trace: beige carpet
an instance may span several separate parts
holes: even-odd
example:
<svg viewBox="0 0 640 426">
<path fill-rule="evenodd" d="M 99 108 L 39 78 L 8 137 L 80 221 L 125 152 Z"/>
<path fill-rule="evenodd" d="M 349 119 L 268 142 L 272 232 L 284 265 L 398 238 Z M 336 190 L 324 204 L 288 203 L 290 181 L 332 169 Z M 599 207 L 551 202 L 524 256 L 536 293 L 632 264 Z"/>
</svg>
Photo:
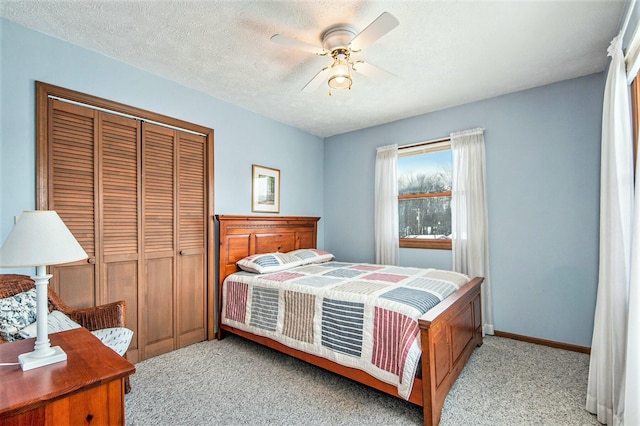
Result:
<svg viewBox="0 0 640 426">
<path fill-rule="evenodd" d="M 300 425 L 422 425 L 422 412 L 420 407 L 371 389 L 235 336 L 229 336 L 221 341 L 204 342 L 138 363 L 137 372 L 131 379 L 133 391 L 125 397 L 127 425 Z M 445 402 L 441 425 L 597 425 L 595 418 L 584 410 L 589 357 L 585 355 L 487 335 L 484 345 L 475 351 Z"/>
</svg>

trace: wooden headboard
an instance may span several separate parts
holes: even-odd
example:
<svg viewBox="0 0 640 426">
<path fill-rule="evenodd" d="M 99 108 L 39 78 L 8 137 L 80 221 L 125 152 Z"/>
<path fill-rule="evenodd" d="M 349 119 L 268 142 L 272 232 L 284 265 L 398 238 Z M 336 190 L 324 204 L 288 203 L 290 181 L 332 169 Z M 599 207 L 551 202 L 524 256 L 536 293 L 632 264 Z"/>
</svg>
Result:
<svg viewBox="0 0 640 426">
<path fill-rule="evenodd" d="M 215 215 L 216 219 L 219 223 L 219 248 L 218 319 L 220 319 L 223 281 L 229 275 L 240 270 L 235 263 L 248 255 L 280 251 L 286 252 L 302 248 L 316 248 L 317 242 L 317 223 L 320 217 L 268 216 L 253 216 Z M 222 336 L 219 328 L 218 339 Z"/>
<path fill-rule="evenodd" d="M 216 215 L 216 219 L 219 223 L 219 289 L 221 289 L 224 279 L 230 274 L 240 270 L 236 265 L 237 261 L 249 255 L 279 251 L 286 252 L 302 248 L 316 248 L 317 242 L 317 223 L 320 217 L 276 216 L 246 216 Z"/>
</svg>

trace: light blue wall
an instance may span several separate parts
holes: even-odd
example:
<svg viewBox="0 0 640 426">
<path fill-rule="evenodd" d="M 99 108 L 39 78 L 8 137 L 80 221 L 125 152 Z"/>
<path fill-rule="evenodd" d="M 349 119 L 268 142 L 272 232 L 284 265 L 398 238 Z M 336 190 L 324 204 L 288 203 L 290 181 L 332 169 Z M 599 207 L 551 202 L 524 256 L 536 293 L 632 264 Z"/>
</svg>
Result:
<svg viewBox="0 0 640 426">
<path fill-rule="evenodd" d="M 595 74 L 534 89 L 519 92 L 325 139 L 325 248 L 344 260 L 373 262 L 374 258 L 373 244 L 374 166 L 376 147 L 396 143 L 400 145 L 448 136 L 450 132 L 480 127 L 485 129 L 491 264 L 494 310 L 494 325 L 496 330 L 590 347 L 597 285 L 598 259 L 600 138 L 604 74 Z M 401 249 L 401 265 L 451 267 L 451 251 Z"/>
<path fill-rule="evenodd" d="M 0 191 L 0 241 L 4 240 L 12 226 L 13 216 L 27 209 L 35 209 L 35 81 L 41 81 L 174 117 L 214 129 L 215 209 L 216 214 L 251 214 L 251 164 L 257 164 L 281 170 L 281 215 L 323 216 L 323 139 L 260 116 L 202 93 L 101 55 L 28 29 L 6 20 L 0 20 L 1 36 Z M 323 220 L 319 226 L 319 246 L 323 247 Z M 312 175 L 316 191 L 311 191 L 306 183 Z"/>
<path fill-rule="evenodd" d="M 250 214 L 251 163 L 281 169 L 281 215 L 321 215 L 319 244 L 344 260 L 373 261 L 373 171 L 376 147 L 391 143 L 403 144 L 447 136 L 452 131 L 484 126 L 486 137 L 495 325 L 498 330 L 580 345 L 590 346 L 597 274 L 600 117 L 604 77 L 600 74 L 525 91 L 326 139 L 324 145 L 321 139 L 133 67 L 0 19 L 0 91 L 0 240 L 4 240 L 12 225 L 14 215 L 35 207 L 35 80 L 43 81 L 210 127 L 215 131 L 215 212 L 221 214 Z M 403 249 L 401 255 L 403 265 L 451 267 L 450 251 Z M 313 175 L 316 192 L 301 184 Z"/>
</svg>

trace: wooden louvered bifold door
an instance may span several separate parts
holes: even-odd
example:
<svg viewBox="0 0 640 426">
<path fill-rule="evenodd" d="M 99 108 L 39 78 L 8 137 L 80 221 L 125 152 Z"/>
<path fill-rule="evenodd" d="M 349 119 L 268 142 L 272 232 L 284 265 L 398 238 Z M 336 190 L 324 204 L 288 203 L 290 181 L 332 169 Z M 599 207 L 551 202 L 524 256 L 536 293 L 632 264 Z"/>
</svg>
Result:
<svg viewBox="0 0 640 426">
<path fill-rule="evenodd" d="M 95 285 L 98 274 L 98 266 L 96 262 L 96 245 L 95 206 L 97 198 L 95 183 L 96 168 L 94 142 L 97 135 L 97 127 L 96 111 L 52 99 L 48 99 L 48 108 L 49 161 L 48 168 L 48 209 L 56 211 L 89 256 L 87 260 L 50 268 L 49 271 L 53 276 L 51 284 L 62 299 L 70 306 L 79 308 L 94 306 L 96 301 Z"/>
<path fill-rule="evenodd" d="M 66 303 L 75 308 L 91 307 L 121 300 L 126 302 L 125 326 L 134 332 L 127 354 L 130 361 L 137 362 L 205 339 L 213 334 L 214 324 L 212 279 L 214 275 L 211 216 L 213 212 L 213 131 L 196 125 L 43 83 L 36 83 L 37 138 L 36 167 L 37 209 L 56 210 L 88 255 L 88 260 L 48 267 L 52 287 Z"/>
<path fill-rule="evenodd" d="M 99 143 L 101 154 L 99 188 L 101 196 L 101 211 L 102 247 L 100 267 L 102 277 L 101 300 L 106 303 L 125 299 L 127 309 L 126 316 L 126 326 L 135 332 L 128 353 L 129 359 L 133 362 L 139 360 L 138 305 L 139 257 L 139 195 L 140 182 L 139 171 L 141 123 L 137 120 L 100 112 L 100 131 L 101 137 Z"/>
<path fill-rule="evenodd" d="M 206 194 L 206 137 L 178 131 L 178 195 L 178 277 L 177 294 L 178 348 L 206 339 Z"/>
<path fill-rule="evenodd" d="M 175 130 L 147 123 L 143 123 L 142 145 L 143 201 L 143 251 L 145 272 L 143 309 L 145 313 L 143 321 L 144 357 L 148 358 L 175 349 L 175 288 L 174 284 L 176 279 L 175 252 Z"/>
</svg>

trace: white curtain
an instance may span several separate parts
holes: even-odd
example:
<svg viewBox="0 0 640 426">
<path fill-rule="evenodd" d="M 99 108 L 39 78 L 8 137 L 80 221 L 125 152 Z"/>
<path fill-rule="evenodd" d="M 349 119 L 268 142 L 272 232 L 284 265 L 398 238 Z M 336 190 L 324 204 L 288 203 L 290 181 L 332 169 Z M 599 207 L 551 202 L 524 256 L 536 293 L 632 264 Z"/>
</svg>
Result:
<svg viewBox="0 0 640 426">
<path fill-rule="evenodd" d="M 453 270 L 472 276 L 481 276 L 485 278 L 482 287 L 482 304 L 483 332 L 493 335 L 493 327 L 488 238 L 488 215 L 486 193 L 485 149 L 482 128 L 450 134 L 453 162 L 451 211 L 452 217 L 452 242 Z"/>
<path fill-rule="evenodd" d="M 607 53 L 612 57 L 605 86 L 603 108 L 601 162 L 599 275 L 586 404 L 587 410 L 597 415 L 598 422 L 609 424 L 623 424 L 625 363 L 627 334 L 629 282 L 630 275 L 633 192 L 632 147 L 629 101 L 629 90 L 627 85 L 624 60 L 621 47 L 622 38 L 619 34 L 611 43 Z M 635 399 L 633 405 L 638 405 L 638 393 L 628 396 Z"/>
<path fill-rule="evenodd" d="M 375 227 L 374 231 L 376 264 L 398 265 L 399 259 L 398 201 L 397 164 L 398 146 L 396 144 L 378 148 L 376 157 L 375 172 Z"/>
</svg>

